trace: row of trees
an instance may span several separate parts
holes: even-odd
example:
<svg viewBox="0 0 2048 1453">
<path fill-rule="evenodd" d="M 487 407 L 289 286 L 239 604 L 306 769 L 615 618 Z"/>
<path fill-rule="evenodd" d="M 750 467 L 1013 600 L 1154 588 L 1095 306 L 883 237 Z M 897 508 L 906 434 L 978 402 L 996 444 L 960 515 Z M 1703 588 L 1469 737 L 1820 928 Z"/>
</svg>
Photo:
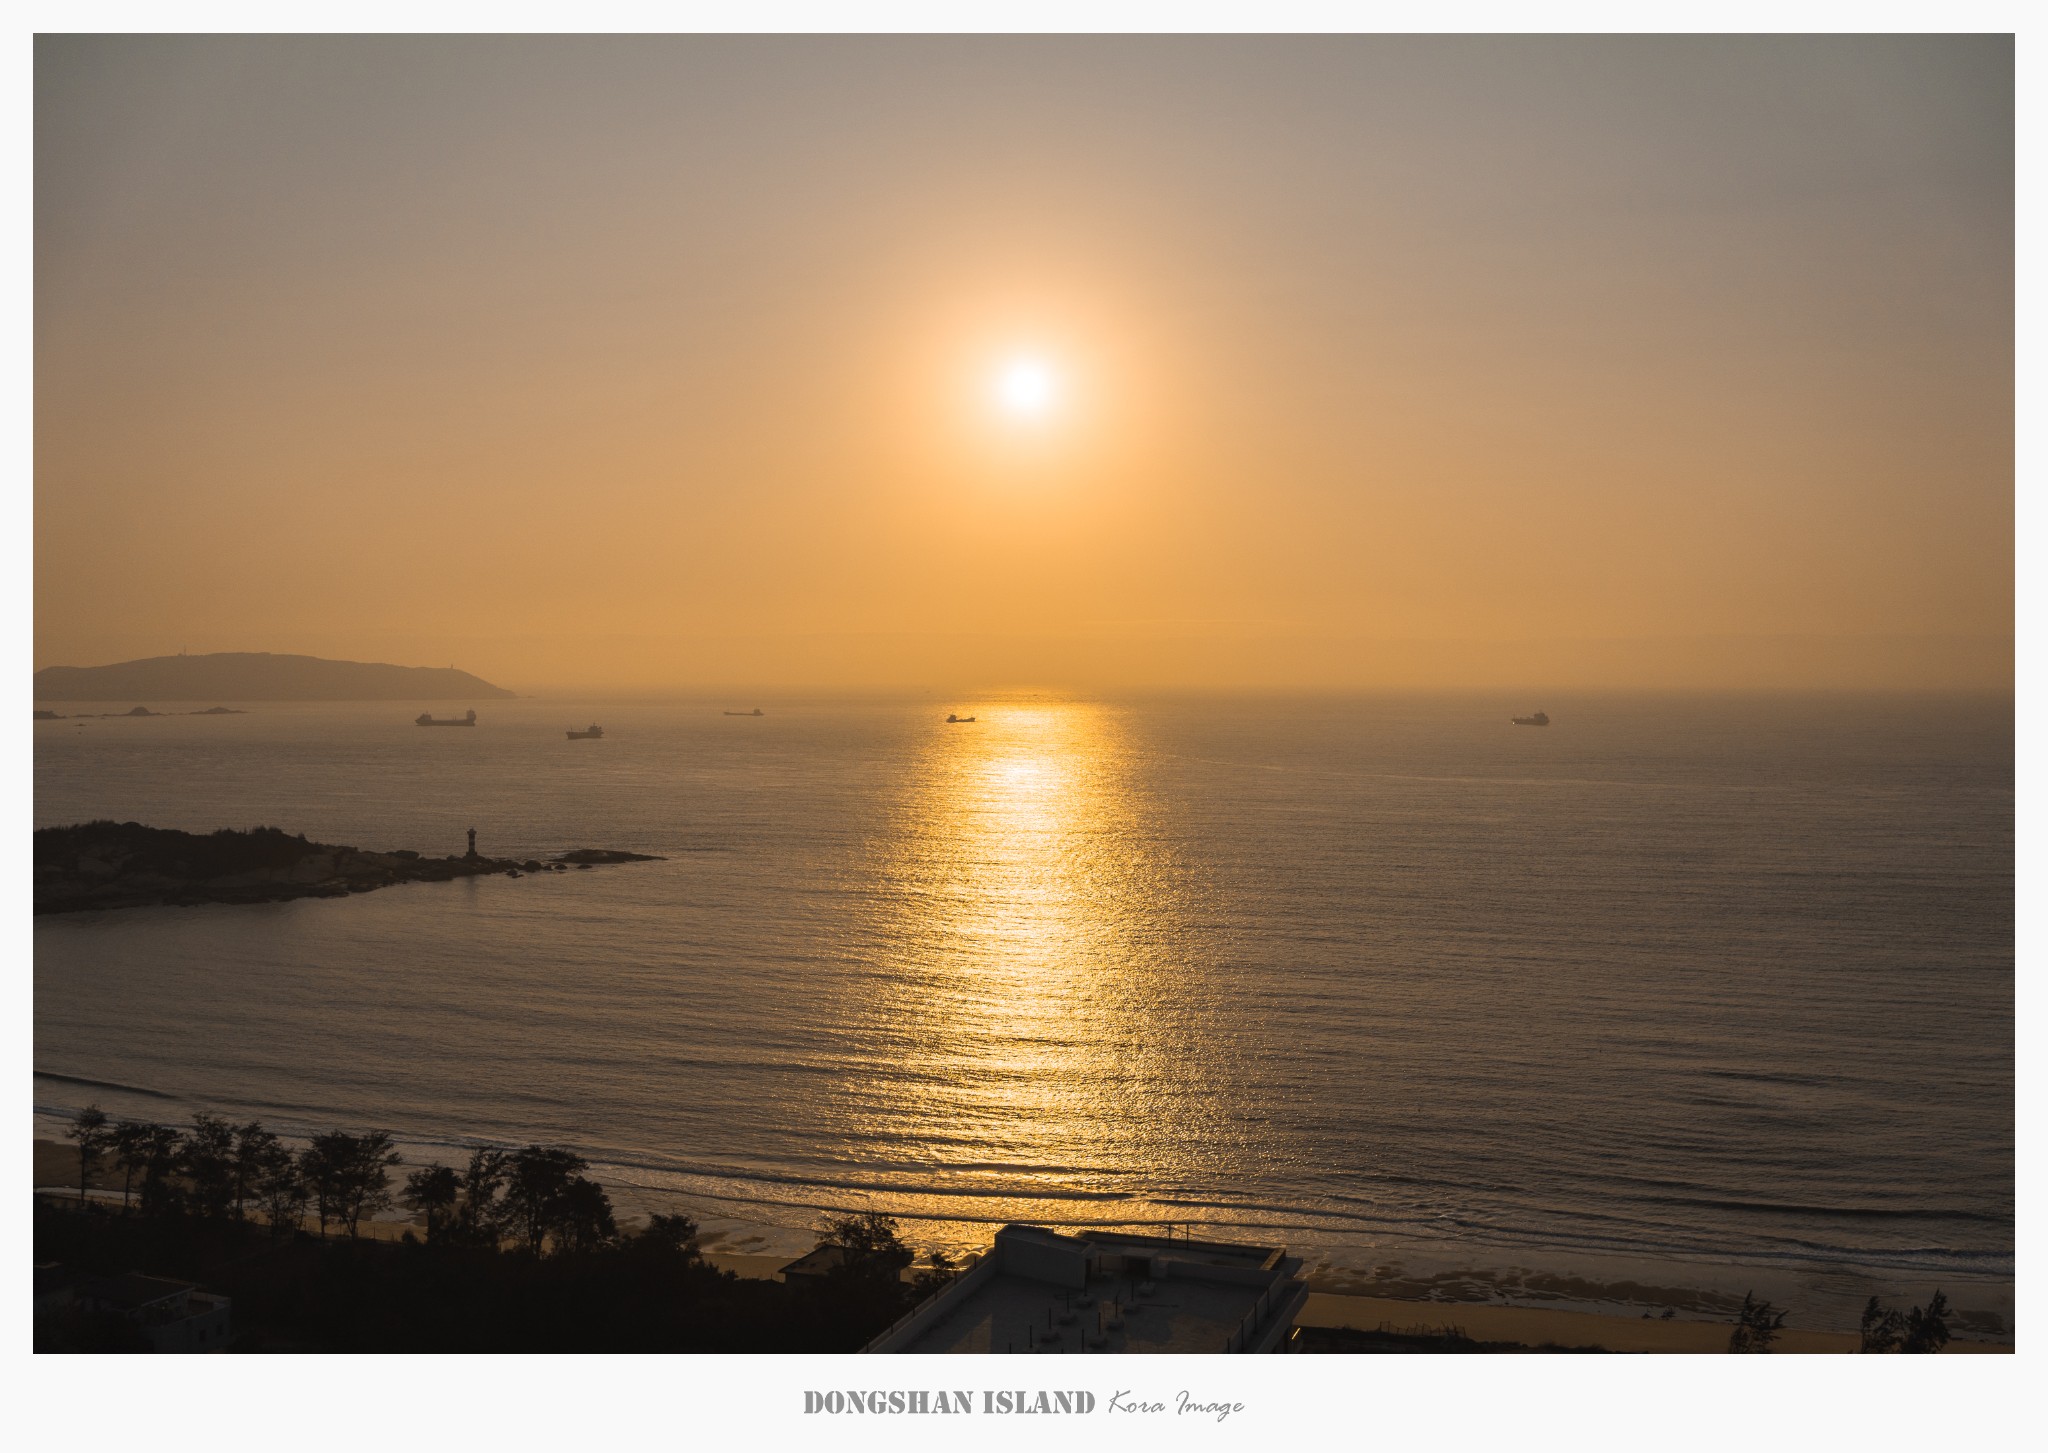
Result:
<svg viewBox="0 0 2048 1453">
<path fill-rule="evenodd" d="M 322 1238 L 336 1224 L 353 1240 L 363 1222 L 395 1202 L 389 1168 L 400 1162 L 388 1132 L 329 1131 L 295 1152 L 258 1122 L 239 1124 L 201 1113 L 188 1131 L 150 1122 L 110 1119 L 96 1104 L 78 1112 L 64 1134 L 80 1148 L 80 1202 L 86 1201 L 92 1173 L 104 1159 L 121 1171 L 123 1213 L 136 1204 L 144 1215 L 182 1215 L 243 1224 L 253 1208 L 277 1235 L 302 1228 L 308 1211 L 316 1216 Z M 435 1163 L 409 1173 L 395 1200 L 424 1219 L 427 1244 L 498 1250 L 510 1245 L 538 1257 L 575 1255 L 624 1244 L 676 1251 L 695 1261 L 697 1226 L 688 1216 L 655 1214 L 635 1238 L 622 1237 L 606 1190 L 586 1175 L 588 1161 L 564 1148 L 536 1145 L 516 1150 L 477 1148 L 461 1168 Z M 901 1279 L 915 1258 L 889 1216 L 868 1212 L 828 1219 L 820 1228 L 821 1240 L 845 1251 L 830 1281 L 849 1294 L 885 1303 L 920 1298 L 952 1278 L 957 1269 L 941 1254 L 910 1284 Z"/>
<path fill-rule="evenodd" d="M 944 1259 L 907 1281 L 914 1255 L 891 1218 L 875 1213 L 838 1216 L 820 1226 L 821 1237 L 844 1252 L 826 1275 L 781 1281 L 737 1278 L 703 1259 L 692 1220 L 673 1214 L 621 1231 L 608 1198 L 580 1157 L 554 1146 L 477 1150 L 462 1163 L 396 1171 L 390 1135 L 332 1132 L 294 1150 L 258 1126 L 202 1117 L 188 1130 L 108 1119 L 94 1108 L 76 1118 L 69 1132 L 81 1149 L 81 1199 L 111 1161 L 125 1213 L 138 1198 L 146 1214 L 73 1214 L 69 1205 L 38 1197 L 35 1257 L 99 1276 L 137 1269 L 196 1283 L 233 1299 L 238 1347 L 299 1352 L 854 1351 L 953 1275 Z M 398 1240 L 291 1233 L 314 1210 L 350 1231 L 394 1202 L 417 1212 L 425 1231 Z M 45 1316 L 35 1327 L 38 1350 L 115 1350 L 110 1331 Z"/>
<path fill-rule="evenodd" d="M 1949 1309 L 1945 1295 L 1937 1288 L 1925 1309 L 1915 1306 L 1903 1314 L 1871 1297 L 1860 1319 L 1860 1353 L 1935 1353 L 1951 1340 L 1947 1325 Z M 1728 1351 L 1738 1353 L 1768 1353 L 1783 1326 L 1787 1313 L 1747 1293 L 1731 1333 Z"/>
<path fill-rule="evenodd" d="M 322 1236 L 336 1222 L 353 1238 L 362 1220 L 390 1206 L 388 1167 L 399 1162 L 389 1132 L 375 1131 L 359 1135 L 338 1130 L 319 1135 L 296 1152 L 257 1121 L 237 1125 L 207 1113 L 196 1116 L 189 1132 L 154 1122 L 110 1119 L 96 1104 L 77 1112 L 65 1134 L 80 1150 L 80 1201 L 86 1198 L 93 1171 L 107 1158 L 121 1171 L 123 1212 L 138 1202 L 143 1214 L 188 1213 L 211 1219 L 245 1221 L 252 1206 L 278 1231 L 300 1228 L 310 1207 L 317 1216 Z"/>
<path fill-rule="evenodd" d="M 137 1204 L 144 1215 L 179 1214 L 242 1223 L 253 1208 L 278 1235 L 302 1228 L 310 1210 L 323 1238 L 334 1224 L 355 1238 L 362 1222 L 394 1204 L 390 1168 L 400 1163 L 389 1132 L 327 1131 L 296 1151 L 256 1121 L 239 1124 L 201 1113 L 188 1131 L 152 1122 L 112 1119 L 96 1104 L 77 1112 L 65 1134 L 80 1150 L 80 1202 L 85 1201 L 93 1171 L 107 1159 L 121 1172 L 123 1213 Z M 584 1175 L 589 1163 L 561 1147 L 531 1146 L 520 1150 L 478 1149 L 461 1170 L 436 1163 L 409 1175 L 397 1199 L 425 1219 L 428 1240 L 497 1248 L 510 1241 L 534 1254 L 588 1250 L 616 1239 L 618 1230 L 607 1192 Z M 655 1217 L 651 1233 L 680 1246 L 693 1242 L 697 1228 L 686 1217 Z"/>
<path fill-rule="evenodd" d="M 584 1175 L 588 1162 L 559 1147 L 531 1146 L 516 1152 L 484 1147 L 474 1151 L 462 1171 L 436 1163 L 409 1175 L 402 1203 L 425 1218 L 428 1241 L 498 1246 L 509 1240 L 538 1256 L 551 1247 L 559 1253 L 593 1250 L 617 1238 L 618 1230 L 607 1192 Z M 655 1216 L 651 1231 L 682 1243 L 694 1240 L 696 1226 L 683 1216 Z"/>
<path fill-rule="evenodd" d="M 1906 1314 L 1881 1303 L 1875 1295 L 1871 1297 L 1862 1315 L 1860 1351 L 1867 1353 L 1932 1353 L 1940 1351 L 1950 1339 L 1947 1323 L 1949 1308 L 1945 1295 L 1937 1289 L 1925 1308 L 1914 1306 Z"/>
<path fill-rule="evenodd" d="M 461 1209 L 436 1214 L 436 1240 L 300 1235 L 272 1236 L 255 1220 L 239 1226 L 193 1215 L 76 1214 L 69 1199 L 38 1198 L 35 1213 L 35 1258 L 98 1276 L 135 1270 L 195 1283 L 233 1300 L 237 1349 L 276 1352 L 852 1352 L 888 1326 L 947 1275 L 935 1268 L 915 1283 L 901 1279 L 912 1255 L 886 1216 L 842 1217 L 820 1228 L 848 1254 L 825 1275 L 780 1281 L 736 1277 L 705 1262 L 684 1217 L 655 1217 L 589 1250 L 550 1246 L 546 1256 L 527 1255 L 525 1243 L 463 1244 Z M 134 1347 L 133 1325 L 47 1314 L 36 1321 L 35 1346 L 44 1351 L 112 1351 Z"/>
</svg>

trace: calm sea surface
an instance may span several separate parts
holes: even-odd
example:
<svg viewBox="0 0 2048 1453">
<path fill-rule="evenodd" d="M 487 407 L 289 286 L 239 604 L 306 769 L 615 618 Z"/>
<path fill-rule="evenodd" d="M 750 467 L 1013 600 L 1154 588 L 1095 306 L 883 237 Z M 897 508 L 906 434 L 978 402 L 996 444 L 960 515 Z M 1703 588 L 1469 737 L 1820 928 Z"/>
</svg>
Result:
<svg viewBox="0 0 2048 1453">
<path fill-rule="evenodd" d="M 325 842 L 457 854 L 471 825 L 490 855 L 600 846 L 663 854 L 666 861 L 536 877 L 406 886 L 341 900 L 67 915 L 34 924 L 37 1131 L 85 1101 L 165 1120 L 207 1109 L 294 1129 L 389 1127 L 418 1159 L 481 1142 L 557 1141 L 582 1149 L 629 1208 L 682 1204 L 752 1248 L 797 1248 L 826 1209 L 870 1206 L 904 1215 L 913 1240 L 965 1248 L 999 1222 L 1162 1224 L 1286 1244 L 1372 1285 L 1629 1304 L 1646 1288 L 1775 1286 L 1799 1325 L 1840 1325 L 1871 1287 L 1922 1295 L 1941 1283 L 1984 1331 L 2010 1319 L 2014 1242 L 2014 756 L 2010 697 L 1162 700 L 1103 702 L 1024 697 L 981 701 L 764 700 L 764 718 L 725 717 L 722 702 L 482 701 L 475 730 L 419 730 L 412 705 L 252 706 L 246 715 L 36 725 L 36 824 L 108 817 L 192 830 L 271 823 Z M 1514 729 L 1506 716 L 1541 703 L 1556 724 Z M 604 741 L 563 738 L 595 717 Z"/>
</svg>

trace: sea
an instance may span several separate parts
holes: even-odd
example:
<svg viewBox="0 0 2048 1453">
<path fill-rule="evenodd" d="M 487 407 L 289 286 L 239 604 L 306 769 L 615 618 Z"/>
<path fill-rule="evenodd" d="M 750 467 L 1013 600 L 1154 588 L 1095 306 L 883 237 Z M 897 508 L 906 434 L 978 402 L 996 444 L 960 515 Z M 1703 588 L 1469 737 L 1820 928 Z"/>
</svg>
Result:
<svg viewBox="0 0 2048 1453">
<path fill-rule="evenodd" d="M 33 813 L 38 827 L 107 818 L 196 831 L 270 824 L 323 842 L 444 854 L 538 857 L 587 846 L 660 855 L 657 861 L 250 906 L 157 907 L 35 918 L 35 1133 L 51 1139 L 78 1106 L 179 1123 L 204 1110 L 302 1136 L 333 1127 L 391 1130 L 409 1162 L 457 1161 L 476 1145 L 564 1144 L 586 1157 L 624 1215 L 686 1210 L 723 1252 L 795 1256 L 829 1215 L 880 1210 L 921 1250 L 974 1251 L 1004 1222 L 1131 1228 L 1286 1246 L 1327 1288 L 1438 1300 L 1718 1317 L 1750 1290 L 1789 1310 L 1788 1327 L 1852 1328 L 1865 1297 L 1950 1296 L 1959 1334 L 2011 1340 L 2014 1263 L 2014 704 L 2011 695 L 1087 696 L 479 700 L 474 728 L 420 729 L 416 703 L 240 704 L 244 713 L 37 722 Z M 127 706 L 37 703 L 68 714 Z"/>
</svg>

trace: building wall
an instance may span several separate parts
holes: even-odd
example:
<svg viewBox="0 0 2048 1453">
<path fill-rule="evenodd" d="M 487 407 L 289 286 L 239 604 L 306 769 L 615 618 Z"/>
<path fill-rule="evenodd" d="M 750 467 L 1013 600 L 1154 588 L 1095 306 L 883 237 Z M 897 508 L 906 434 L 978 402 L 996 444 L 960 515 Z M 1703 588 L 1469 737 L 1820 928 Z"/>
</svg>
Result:
<svg viewBox="0 0 2048 1453">
<path fill-rule="evenodd" d="M 194 1292 L 187 1301 L 187 1316 L 145 1326 L 143 1330 L 154 1351 L 168 1353 L 208 1352 L 225 1350 L 231 1334 L 231 1304 L 228 1298 Z"/>
<path fill-rule="evenodd" d="M 1057 1240 L 1025 1232 L 1012 1232 L 1007 1228 L 996 1237 L 996 1258 L 1005 1272 L 1080 1290 L 1087 1286 L 1089 1250 L 1085 1243 Z"/>
</svg>

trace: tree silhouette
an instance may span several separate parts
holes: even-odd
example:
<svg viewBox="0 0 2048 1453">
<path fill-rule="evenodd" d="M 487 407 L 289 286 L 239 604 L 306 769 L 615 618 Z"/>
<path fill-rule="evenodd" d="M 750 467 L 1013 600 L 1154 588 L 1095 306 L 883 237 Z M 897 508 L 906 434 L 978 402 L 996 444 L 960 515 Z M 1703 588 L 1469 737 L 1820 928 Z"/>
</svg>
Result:
<svg viewBox="0 0 2048 1453">
<path fill-rule="evenodd" d="M 656 1213 L 650 1216 L 648 1224 L 633 1240 L 637 1244 L 650 1248 L 657 1247 L 668 1253 L 679 1253 L 692 1260 L 699 1258 L 700 1253 L 697 1242 L 699 1228 L 696 1222 L 686 1215 Z"/>
<path fill-rule="evenodd" d="M 263 1153 L 254 1182 L 273 1236 L 299 1229 L 310 1199 L 310 1190 L 302 1170 L 301 1159 L 271 1136 L 271 1144 Z"/>
<path fill-rule="evenodd" d="M 827 1219 L 820 1229 L 824 1243 L 841 1248 L 841 1261 L 827 1272 L 816 1288 L 837 1318 L 858 1321 L 879 1319 L 885 1323 L 906 1309 L 914 1293 L 902 1280 L 902 1273 L 914 1260 L 914 1251 L 900 1239 L 894 1219 L 871 1211 Z"/>
<path fill-rule="evenodd" d="M 144 1214 L 171 1214 L 181 1209 L 182 1193 L 175 1179 L 183 1161 L 183 1137 L 174 1127 L 145 1122 L 139 1127 L 136 1150 L 142 1175 L 139 1204 Z"/>
<path fill-rule="evenodd" d="M 618 1233 L 608 1194 L 598 1183 L 577 1175 L 564 1189 L 553 1218 L 558 1249 L 567 1252 L 591 1252 L 614 1239 Z"/>
<path fill-rule="evenodd" d="M 563 1147 L 527 1146 L 511 1155 L 505 1178 L 504 1205 L 509 1226 L 536 1258 L 540 1255 L 551 1231 L 560 1240 L 574 1186 L 589 1163 Z M 580 1205 L 586 1214 L 594 1209 L 585 1198 Z M 605 1219 L 610 1219 L 608 1201 L 605 1207 Z"/>
<path fill-rule="evenodd" d="M 123 1198 L 123 1213 L 128 1213 L 134 1175 L 144 1164 L 144 1140 L 149 1127 L 146 1123 L 123 1119 L 113 1127 L 112 1140 L 116 1163 L 120 1165 L 124 1175 Z"/>
<path fill-rule="evenodd" d="M 188 1179 L 193 1204 L 202 1215 L 219 1219 L 226 1219 L 233 1196 L 235 1136 L 234 1127 L 221 1118 L 203 1113 L 194 1116 L 193 1128 L 185 1138 L 183 1150 L 183 1168 Z"/>
<path fill-rule="evenodd" d="M 105 1112 L 95 1103 L 78 1111 L 64 1134 L 78 1145 L 80 1159 L 79 1182 L 81 1206 L 87 1202 L 89 1175 L 95 1163 L 103 1153 L 114 1145 L 114 1131 Z"/>
<path fill-rule="evenodd" d="M 357 1237 L 360 1220 L 390 1206 L 388 1167 L 399 1162 L 389 1131 L 373 1131 L 358 1135 L 336 1130 L 314 1137 L 300 1161 L 315 1204 L 323 1238 L 328 1221 L 340 1219 L 351 1239 Z"/>
<path fill-rule="evenodd" d="M 1889 1353 L 1898 1351 L 1904 1332 L 1905 1319 L 1896 1309 L 1883 1306 L 1874 1294 L 1865 1306 L 1860 1322 L 1860 1338 L 1859 1351 L 1863 1353 Z"/>
<path fill-rule="evenodd" d="M 900 1239 L 895 1219 L 870 1210 L 861 1214 L 827 1219 L 820 1233 L 827 1243 L 841 1247 L 846 1253 L 840 1265 L 856 1268 L 864 1272 L 881 1271 L 894 1278 L 914 1261 L 914 1252 Z"/>
<path fill-rule="evenodd" d="M 1867 1303 L 1860 1324 L 1861 1338 L 1859 1351 L 1867 1353 L 1936 1353 L 1951 1339 L 1946 1322 L 1950 1309 L 1944 1293 L 1937 1289 L 1925 1308 L 1914 1306 L 1905 1314 L 1883 1304 L 1873 1295 Z"/>
<path fill-rule="evenodd" d="M 946 1286 L 960 1274 L 960 1268 L 942 1251 L 935 1251 L 931 1256 L 929 1268 L 917 1274 L 912 1283 L 912 1294 L 919 1302 Z"/>
<path fill-rule="evenodd" d="M 447 1226 L 453 1214 L 462 1185 L 462 1178 L 451 1168 L 437 1163 L 408 1175 L 402 1199 L 406 1208 L 425 1215 L 427 1238 L 431 1243 L 444 1239 Z"/>
<path fill-rule="evenodd" d="M 1735 1353 L 1768 1353 L 1777 1334 L 1782 1328 L 1787 1312 L 1775 1310 L 1768 1301 L 1757 1301 L 1747 1292 L 1729 1343 L 1728 1351 Z"/>
<path fill-rule="evenodd" d="M 346 1204 L 348 1232 L 352 1238 L 356 1236 L 359 1221 L 366 1215 L 373 1216 L 391 1205 L 389 1168 L 399 1163 L 401 1158 L 392 1146 L 392 1137 L 389 1132 L 375 1131 L 358 1138 L 356 1155 L 351 1164 Z"/>
<path fill-rule="evenodd" d="M 249 1122 L 236 1128 L 231 1163 L 231 1214 L 238 1223 L 244 1219 L 244 1203 L 258 1195 L 264 1176 L 273 1163 L 281 1147 L 278 1138 L 257 1122 Z"/>
<path fill-rule="evenodd" d="M 504 1150 L 481 1146 L 474 1151 L 461 1177 L 461 1201 L 457 1214 L 456 1226 L 463 1241 L 496 1248 L 505 1227 L 504 1209 L 498 1198 L 506 1177 L 509 1157 Z"/>
<path fill-rule="evenodd" d="M 1925 1310 L 1915 1306 L 1906 1317 L 1906 1333 L 1900 1350 L 1907 1353 L 1936 1353 L 1950 1341 L 1946 1320 L 1949 1309 L 1945 1295 L 1937 1288 Z"/>
<path fill-rule="evenodd" d="M 324 1239 L 329 1221 L 338 1217 L 344 1192 L 345 1164 L 345 1149 L 340 1142 L 349 1139 L 343 1132 L 337 1131 L 317 1137 L 298 1155 L 297 1164 L 317 1219 L 320 1236 Z"/>
</svg>

